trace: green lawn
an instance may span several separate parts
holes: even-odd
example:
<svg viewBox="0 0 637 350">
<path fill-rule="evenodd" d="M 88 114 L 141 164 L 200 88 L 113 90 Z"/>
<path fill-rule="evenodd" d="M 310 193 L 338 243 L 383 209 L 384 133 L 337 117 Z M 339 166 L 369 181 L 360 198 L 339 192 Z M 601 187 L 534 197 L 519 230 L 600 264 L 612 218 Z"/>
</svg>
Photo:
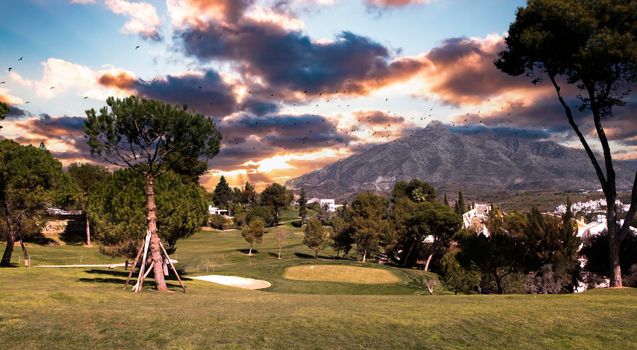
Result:
<svg viewBox="0 0 637 350">
<path fill-rule="evenodd" d="M 179 243 L 175 256 L 186 277 L 211 273 L 257 278 L 271 281 L 273 287 L 259 291 L 247 291 L 194 280 L 187 280 L 188 294 L 180 293 L 175 281 L 170 281 L 171 293 L 159 294 L 151 290 L 150 278 L 145 293 L 134 294 L 121 288 L 127 272 L 120 269 L 94 268 L 51 269 L 37 268 L 0 268 L 0 348 L 92 349 L 198 349 L 202 348 L 339 349 L 383 348 L 402 349 L 494 348 L 527 349 L 568 348 L 637 349 L 637 289 L 597 290 L 577 295 L 538 296 L 526 295 L 452 295 L 440 288 L 431 296 L 411 284 L 409 275 L 418 272 L 330 258 L 333 253 L 327 250 L 317 262 L 309 250 L 301 246 L 302 237 L 299 230 L 283 225 L 291 234 L 284 249 L 282 261 L 276 258 L 276 241 L 268 233 L 254 256 L 249 257 L 240 250 L 248 248 L 238 232 L 201 232 Z M 309 265 L 379 268 L 398 277 L 398 283 L 367 284 L 289 280 L 283 276 L 288 267 Z M 79 246 L 45 247 L 30 245 L 31 252 L 43 258 L 34 260 L 34 264 L 88 259 L 93 262 L 114 262 L 109 258 L 101 257 L 96 249 Z"/>
</svg>

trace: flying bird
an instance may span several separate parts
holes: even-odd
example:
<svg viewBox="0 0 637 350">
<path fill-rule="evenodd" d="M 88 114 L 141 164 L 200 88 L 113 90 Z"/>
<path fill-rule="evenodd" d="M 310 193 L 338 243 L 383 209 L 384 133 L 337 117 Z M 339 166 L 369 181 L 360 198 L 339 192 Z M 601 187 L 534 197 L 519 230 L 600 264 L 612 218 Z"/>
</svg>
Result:
<svg viewBox="0 0 637 350">
<path fill-rule="evenodd" d="M 10 68 L 9 66 L 8 71 L 11 72 L 13 68 L 11 66 Z"/>
<path fill-rule="evenodd" d="M 140 45 L 137 45 L 135 48 L 135 50 L 138 50 L 140 47 Z"/>
<path fill-rule="evenodd" d="M 20 61 L 24 60 L 23 59 L 23 57 L 21 57 L 17 60 Z"/>
<path fill-rule="evenodd" d="M 86 96 L 83 98 L 84 100 L 88 99 L 88 96 Z"/>
</svg>

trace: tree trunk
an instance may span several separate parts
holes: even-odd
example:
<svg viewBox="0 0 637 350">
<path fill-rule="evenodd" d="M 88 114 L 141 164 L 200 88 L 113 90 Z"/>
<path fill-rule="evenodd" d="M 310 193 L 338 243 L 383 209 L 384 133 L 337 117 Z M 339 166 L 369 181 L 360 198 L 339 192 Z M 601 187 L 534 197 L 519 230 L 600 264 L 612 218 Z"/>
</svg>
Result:
<svg viewBox="0 0 637 350">
<path fill-rule="evenodd" d="M 503 291 L 501 277 L 496 273 L 498 272 L 494 272 L 494 278 L 496 283 L 498 294 L 503 294 Z"/>
<path fill-rule="evenodd" d="M 86 245 L 89 247 L 93 246 L 92 245 L 91 240 L 91 236 L 89 219 L 88 212 L 87 214 L 85 210 L 86 224 Z"/>
<path fill-rule="evenodd" d="M 0 266 L 7 267 L 11 266 L 11 262 L 10 264 L 16 238 L 15 229 L 10 214 L 9 206 L 7 201 L 5 200 L 3 204 L 7 226 L 8 231 L 8 235 L 5 250 L 1 261 Z"/>
<path fill-rule="evenodd" d="M 253 245 L 251 242 L 249 250 L 249 254 L 247 255 L 251 256 L 252 254 L 252 249 Z"/>
<path fill-rule="evenodd" d="M 22 239 L 19 240 L 23 254 L 24 262 L 25 267 L 30 267 L 30 256 L 29 256 L 27 248 Z"/>
<path fill-rule="evenodd" d="M 609 257 L 610 269 L 609 273 L 610 279 L 610 286 L 612 287 L 621 288 L 623 285 L 621 271 L 620 259 L 619 255 L 621 242 L 619 238 L 619 234 L 617 224 L 617 215 L 615 201 L 615 196 L 611 194 L 607 196 L 607 227 L 609 239 Z"/>
<path fill-rule="evenodd" d="M 163 270 L 163 260 L 160 249 L 160 239 L 157 232 L 156 221 L 156 208 L 154 190 L 154 176 L 151 174 L 147 174 L 146 181 L 147 209 L 147 221 L 148 229 L 151 234 L 150 245 L 151 257 L 153 264 L 153 273 L 157 291 L 167 291 L 167 286 L 164 277 Z"/>
<path fill-rule="evenodd" d="M 278 257 L 278 259 L 281 259 L 281 252 L 282 248 L 283 247 L 279 246 Z"/>
<path fill-rule="evenodd" d="M 365 249 L 363 255 L 362 262 L 366 262 L 367 250 L 368 249 Z"/>
<path fill-rule="evenodd" d="M 432 255 L 434 254 L 431 254 L 429 255 L 424 268 L 424 271 L 428 271 L 429 265 L 432 258 Z"/>
<path fill-rule="evenodd" d="M 315 259 L 318 259 L 318 251 L 319 250 L 315 251 Z"/>
<path fill-rule="evenodd" d="M 415 245 L 415 241 L 414 243 L 413 241 L 410 247 L 410 248 L 404 258 L 404 260 L 402 264 L 402 267 L 407 267 L 409 259 L 410 256 L 412 252 Z"/>
</svg>

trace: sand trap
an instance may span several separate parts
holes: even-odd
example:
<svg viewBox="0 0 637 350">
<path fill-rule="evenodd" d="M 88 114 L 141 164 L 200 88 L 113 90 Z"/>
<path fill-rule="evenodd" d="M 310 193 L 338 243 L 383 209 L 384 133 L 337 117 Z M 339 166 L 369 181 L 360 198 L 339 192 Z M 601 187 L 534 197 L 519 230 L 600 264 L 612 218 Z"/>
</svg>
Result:
<svg viewBox="0 0 637 350">
<path fill-rule="evenodd" d="M 269 287 L 272 285 L 268 282 L 263 280 L 259 280 L 234 276 L 214 275 L 207 275 L 203 276 L 190 277 L 193 279 L 205 281 L 238 288 L 255 290 L 258 289 L 264 289 Z"/>
<path fill-rule="evenodd" d="M 314 281 L 349 283 L 366 284 L 394 284 L 400 282 L 400 279 L 392 272 L 384 269 L 352 266 L 334 265 L 303 265 L 290 267 L 285 270 L 283 277 L 291 280 Z"/>
</svg>

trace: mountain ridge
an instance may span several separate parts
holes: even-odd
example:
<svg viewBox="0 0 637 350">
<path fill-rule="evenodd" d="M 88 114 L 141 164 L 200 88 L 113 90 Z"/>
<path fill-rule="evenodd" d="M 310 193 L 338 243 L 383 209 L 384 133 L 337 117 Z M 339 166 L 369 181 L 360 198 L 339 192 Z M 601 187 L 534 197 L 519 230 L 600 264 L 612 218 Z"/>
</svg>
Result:
<svg viewBox="0 0 637 350">
<path fill-rule="evenodd" d="M 310 197 L 345 199 L 360 191 L 389 192 L 396 181 L 417 178 L 428 182 L 439 189 L 447 191 L 484 192 L 562 190 L 594 190 L 600 187 L 589 159 L 583 150 L 563 146 L 554 142 L 522 136 L 511 135 L 508 129 L 495 129 L 483 127 L 465 128 L 453 128 L 439 122 L 432 122 L 426 127 L 417 131 L 412 135 L 372 147 L 362 152 L 343 159 L 317 170 L 288 181 L 286 185 L 297 189 L 304 188 Z M 617 161 L 618 188 L 628 188 L 631 184 L 628 172 L 632 164 Z"/>
</svg>

